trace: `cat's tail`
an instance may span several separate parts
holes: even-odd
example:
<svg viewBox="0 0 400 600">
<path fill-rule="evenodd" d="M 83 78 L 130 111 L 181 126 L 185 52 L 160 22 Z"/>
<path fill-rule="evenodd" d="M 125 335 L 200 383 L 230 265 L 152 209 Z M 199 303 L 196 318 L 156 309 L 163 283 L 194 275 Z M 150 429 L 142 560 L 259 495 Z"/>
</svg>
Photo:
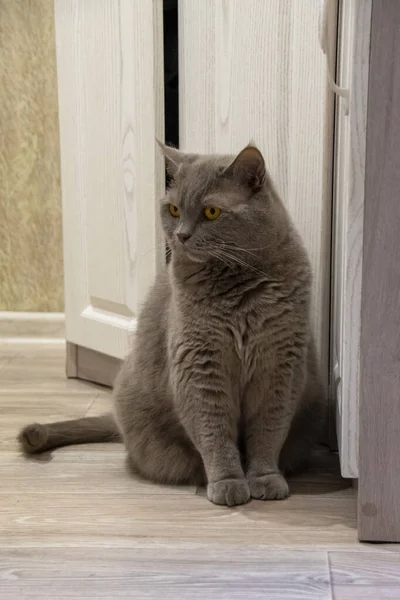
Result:
<svg viewBox="0 0 400 600">
<path fill-rule="evenodd" d="M 113 415 L 110 413 L 100 416 L 90 417 L 86 417 L 78 419 L 44 424 L 33 423 L 23 428 L 19 434 L 18 439 L 22 448 L 25 453 L 32 454 L 39 453 L 59 447 L 68 445 L 92 443 L 105 442 L 122 442 L 122 437 L 119 431 Z"/>
</svg>

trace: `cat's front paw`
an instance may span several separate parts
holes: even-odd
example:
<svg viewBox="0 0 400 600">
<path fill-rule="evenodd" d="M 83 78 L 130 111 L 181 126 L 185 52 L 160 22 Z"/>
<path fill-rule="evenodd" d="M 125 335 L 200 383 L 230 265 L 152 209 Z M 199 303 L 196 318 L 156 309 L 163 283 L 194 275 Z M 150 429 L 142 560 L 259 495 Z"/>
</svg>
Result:
<svg viewBox="0 0 400 600">
<path fill-rule="evenodd" d="M 208 484 L 207 489 L 207 496 L 210 501 L 218 505 L 235 506 L 244 504 L 250 500 L 250 491 L 248 483 L 245 479 L 225 479 Z"/>
<path fill-rule="evenodd" d="M 251 496 L 252 498 L 262 500 L 280 500 L 286 498 L 289 494 L 289 487 L 284 477 L 279 473 L 272 473 L 266 475 L 248 478 Z"/>
</svg>

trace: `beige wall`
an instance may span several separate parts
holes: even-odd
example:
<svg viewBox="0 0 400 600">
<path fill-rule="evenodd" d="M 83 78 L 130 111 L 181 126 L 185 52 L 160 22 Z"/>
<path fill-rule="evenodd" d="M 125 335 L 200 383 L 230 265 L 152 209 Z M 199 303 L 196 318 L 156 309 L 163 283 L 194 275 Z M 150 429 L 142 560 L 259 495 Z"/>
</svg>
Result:
<svg viewBox="0 0 400 600">
<path fill-rule="evenodd" d="M 53 0 L 0 0 L 0 310 L 25 311 L 63 311 L 63 280 L 59 148 Z"/>
</svg>

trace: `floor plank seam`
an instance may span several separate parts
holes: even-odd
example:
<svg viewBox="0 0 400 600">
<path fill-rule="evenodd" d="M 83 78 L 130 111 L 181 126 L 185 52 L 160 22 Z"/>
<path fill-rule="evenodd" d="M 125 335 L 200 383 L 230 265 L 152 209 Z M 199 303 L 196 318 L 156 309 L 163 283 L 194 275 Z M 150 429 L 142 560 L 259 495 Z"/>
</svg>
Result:
<svg viewBox="0 0 400 600">
<path fill-rule="evenodd" d="M 334 588 L 333 576 L 332 571 L 332 566 L 331 562 L 330 551 L 328 551 L 327 554 L 327 561 L 329 577 L 331 594 L 330 592 L 330 600 L 336 600 L 336 596 Z"/>
</svg>

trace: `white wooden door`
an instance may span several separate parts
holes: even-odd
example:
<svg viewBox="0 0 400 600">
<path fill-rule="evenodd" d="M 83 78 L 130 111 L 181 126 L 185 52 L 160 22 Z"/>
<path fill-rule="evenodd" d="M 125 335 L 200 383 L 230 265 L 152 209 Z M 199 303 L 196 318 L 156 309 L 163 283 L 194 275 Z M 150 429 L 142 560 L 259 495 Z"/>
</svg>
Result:
<svg viewBox="0 0 400 600">
<path fill-rule="evenodd" d="M 349 89 L 349 107 L 340 99 L 337 103 L 337 124 L 335 140 L 334 215 L 334 245 L 331 356 L 332 379 L 337 398 L 337 432 L 342 476 L 352 478 L 358 477 L 358 426 L 360 325 L 364 196 L 366 131 L 371 9 L 371 0 L 342 0 L 340 7 L 340 19 L 338 53 L 339 58 L 338 81 L 341 86 Z"/>
<path fill-rule="evenodd" d="M 251 140 L 255 141 L 264 154 L 268 168 L 308 247 L 314 271 L 314 298 L 313 321 L 317 335 L 326 383 L 328 378 L 328 355 L 331 237 L 332 164 L 333 154 L 333 94 L 328 90 L 325 59 L 319 45 L 318 28 L 320 3 L 313 0 L 179 0 L 180 36 L 180 135 L 182 149 L 204 152 L 237 152 Z"/>
<path fill-rule="evenodd" d="M 68 341 L 121 359 L 128 350 L 129 332 L 134 328 L 137 312 L 154 277 L 160 254 L 157 211 L 157 201 L 163 192 L 164 169 L 161 157 L 155 146 L 155 137 L 163 138 L 162 0 L 55 0 L 63 209 L 66 333 Z"/>
</svg>

